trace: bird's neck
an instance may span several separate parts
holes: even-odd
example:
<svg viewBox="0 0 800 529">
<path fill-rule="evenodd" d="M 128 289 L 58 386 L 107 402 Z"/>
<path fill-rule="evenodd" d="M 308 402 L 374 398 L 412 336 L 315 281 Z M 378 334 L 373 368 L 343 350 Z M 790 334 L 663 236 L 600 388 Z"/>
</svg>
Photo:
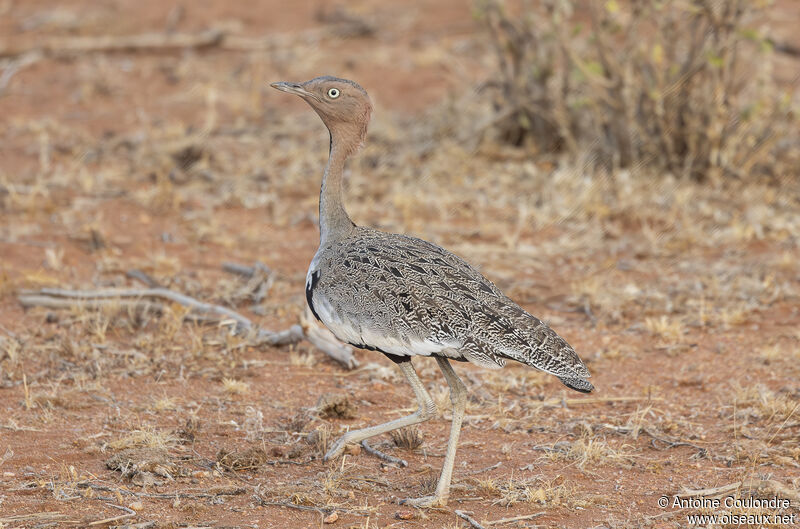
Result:
<svg viewBox="0 0 800 529">
<path fill-rule="evenodd" d="M 329 159 L 323 177 L 320 194 L 319 210 L 320 242 L 321 246 L 328 241 L 337 239 L 346 235 L 354 226 L 344 207 L 342 194 L 342 181 L 345 162 L 351 151 L 333 135 L 331 137 Z"/>
</svg>

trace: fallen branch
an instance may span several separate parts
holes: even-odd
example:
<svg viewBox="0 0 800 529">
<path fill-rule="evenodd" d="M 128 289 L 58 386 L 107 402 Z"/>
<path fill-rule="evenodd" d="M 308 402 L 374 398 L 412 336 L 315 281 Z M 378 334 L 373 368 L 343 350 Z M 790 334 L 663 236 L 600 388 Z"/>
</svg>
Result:
<svg viewBox="0 0 800 529">
<path fill-rule="evenodd" d="M 301 505 L 292 503 L 288 501 L 269 501 L 260 499 L 256 496 L 253 497 L 258 500 L 260 506 L 277 506 L 295 509 L 297 510 L 318 512 L 323 514 L 327 514 L 327 512 L 321 508 L 317 507 Z M 330 508 L 330 512 L 334 511 Z"/>
<path fill-rule="evenodd" d="M 280 34 L 273 34 L 261 37 L 253 37 L 231 34 L 223 29 L 214 28 L 196 33 L 149 33 L 129 35 L 116 35 L 57 37 L 44 39 L 31 46 L 20 47 L 0 46 L 0 58 L 15 58 L 27 56 L 48 57 L 68 57 L 83 53 L 136 52 L 166 52 L 180 50 L 213 48 L 234 51 L 248 52 L 253 51 L 267 51 L 304 43 L 309 44 L 317 43 L 324 38 L 337 35 L 337 31 L 348 24 L 337 24 L 327 28 L 315 28 L 303 31 Z"/>
<path fill-rule="evenodd" d="M 105 525 L 109 524 L 109 523 L 134 517 L 138 514 L 131 509 L 127 507 L 114 504 L 110 503 L 106 503 L 106 505 L 115 508 L 122 510 L 126 512 L 126 514 L 100 520 L 95 521 L 88 524 L 88 526 Z"/>
<path fill-rule="evenodd" d="M 319 324 L 311 312 L 307 305 L 300 317 L 300 324 L 304 335 L 312 344 L 340 363 L 346 368 L 351 370 L 359 367 L 359 362 L 354 356 L 352 347 L 339 341 L 328 329 Z"/>
<path fill-rule="evenodd" d="M 646 434 L 651 437 L 651 446 L 656 450 L 661 450 L 683 446 L 687 446 L 698 450 L 696 457 L 704 458 L 708 457 L 708 449 L 690 442 L 672 439 L 660 436 L 655 433 L 648 428 L 642 426 L 638 431 Z M 617 426 L 605 423 L 600 425 L 601 427 L 623 435 L 628 435 L 632 434 L 636 431 L 633 427 L 623 426 Z M 655 442 L 663 443 L 667 447 L 659 448 Z"/>
<path fill-rule="evenodd" d="M 700 458 L 708 458 L 708 451 L 706 448 L 690 442 L 684 441 L 667 439 L 659 436 L 654 433 L 647 428 L 643 428 L 642 431 L 651 437 L 651 446 L 657 450 L 662 450 L 657 446 L 656 441 L 666 444 L 666 449 L 684 446 L 690 447 L 695 449 L 698 453 L 693 457 Z"/>
<path fill-rule="evenodd" d="M 177 498 L 182 499 L 198 499 L 215 498 L 219 496 L 230 496 L 243 494 L 247 492 L 247 489 L 243 487 L 235 487 L 208 492 L 195 493 L 189 492 L 163 493 L 153 493 L 137 492 L 122 488 L 109 486 L 87 481 L 76 483 L 76 487 L 80 489 L 90 489 L 98 491 L 109 492 L 119 495 L 123 494 L 140 498 L 146 498 L 172 500 Z"/>
<path fill-rule="evenodd" d="M 459 517 L 463 519 L 469 523 L 473 528 L 478 529 L 485 529 L 485 527 L 483 526 L 465 512 L 459 510 L 455 510 L 454 513 Z"/>
<path fill-rule="evenodd" d="M 718 497 L 742 489 L 753 491 L 763 490 L 770 494 L 790 500 L 794 506 L 800 505 L 800 492 L 791 489 L 776 480 L 767 480 L 749 479 L 718 487 L 702 489 L 688 489 L 684 487 L 683 492 L 675 495 L 679 498 L 706 497 Z"/>
<path fill-rule="evenodd" d="M 251 278 L 259 271 L 265 275 L 269 275 L 271 271 L 264 263 L 257 262 L 252 266 L 243 265 L 236 263 L 226 262 L 221 265 L 224 271 L 247 278 Z"/>
<path fill-rule="evenodd" d="M 51 288 L 44 288 L 39 290 L 24 290 L 19 292 L 18 299 L 24 307 L 70 308 L 80 306 L 89 309 L 120 308 L 164 313 L 165 305 L 160 300 L 176 303 L 191 310 L 184 318 L 207 322 L 218 321 L 222 325 L 233 325 L 234 333 L 249 335 L 249 343 L 254 346 L 268 345 L 275 346 L 294 344 L 305 338 L 318 348 L 348 369 L 354 369 L 360 365 L 353 355 L 353 348 L 338 341 L 331 332 L 316 322 L 307 306 L 300 318 L 301 325 L 294 325 L 283 331 L 276 332 L 257 328 L 248 318 L 224 306 L 206 303 L 186 295 L 164 288 L 79 290 L 70 290 Z M 136 273 L 133 277 L 142 280 Z"/>
<path fill-rule="evenodd" d="M 498 468 L 502 465 L 502 462 L 497 462 L 497 463 L 481 469 L 469 471 L 464 473 L 463 475 L 466 476 L 471 476 L 475 475 L 491 470 Z"/>
<path fill-rule="evenodd" d="M 322 507 L 301 505 L 293 503 L 289 501 L 278 501 L 266 500 L 257 494 L 252 497 L 260 506 L 276 506 L 290 508 L 298 510 L 317 512 L 323 514 L 329 514 L 333 512 L 339 512 L 359 516 L 369 516 L 372 514 L 370 510 L 362 509 L 348 509 L 340 507 Z"/>
<path fill-rule="evenodd" d="M 141 282 L 147 286 L 151 288 L 162 288 L 162 285 L 154 278 L 148 274 L 140 270 L 136 269 L 131 269 L 126 272 L 126 276 L 129 278 L 135 279 Z"/>
<path fill-rule="evenodd" d="M 721 496 L 729 492 L 737 490 L 742 486 L 743 482 L 739 481 L 734 483 L 722 486 L 703 489 L 690 489 L 684 488 L 684 492 L 675 495 L 679 498 L 709 497 Z"/>
<path fill-rule="evenodd" d="M 398 465 L 401 467 L 407 467 L 408 465 L 407 461 L 387 454 L 369 445 L 366 440 L 362 440 L 361 445 L 368 454 L 372 455 L 390 463 Z"/>
<path fill-rule="evenodd" d="M 36 291 L 22 290 L 17 298 L 24 307 L 41 306 L 51 308 L 70 308 L 78 305 L 93 309 L 113 307 L 152 310 L 163 313 L 164 308 L 163 304 L 148 300 L 153 299 L 162 299 L 173 302 L 190 309 L 197 315 L 202 317 L 210 315 L 224 318 L 220 324 L 233 323 L 237 333 L 251 332 L 255 334 L 253 341 L 255 345 L 282 345 L 299 342 L 303 337 L 302 330 L 297 324 L 285 331 L 277 332 L 256 329 L 249 319 L 225 307 L 201 302 L 191 297 L 163 288 L 135 289 L 107 289 L 91 291 L 72 291 L 60 289 L 47 288 Z"/>
<path fill-rule="evenodd" d="M 573 405 L 604 403 L 623 402 L 654 401 L 660 401 L 664 399 L 661 397 L 656 397 L 644 396 L 640 397 L 632 396 L 621 396 L 617 397 L 599 397 L 577 398 L 565 399 L 563 400 L 559 399 L 558 402 L 562 402 L 568 406 Z"/>
<path fill-rule="evenodd" d="M 220 324 L 235 323 L 234 331 L 238 333 L 255 332 L 255 340 L 257 344 L 283 345 L 287 343 L 294 343 L 302 338 L 295 326 L 286 331 L 278 333 L 264 330 L 257 330 L 250 320 L 236 312 L 223 306 L 201 302 L 189 296 L 164 288 L 126 289 L 108 289 L 81 291 L 75 291 L 51 288 L 44 288 L 37 291 L 23 290 L 18 297 L 23 306 L 44 306 L 52 308 L 63 308 L 81 304 L 89 308 L 101 308 L 107 306 L 126 306 L 138 308 L 143 306 L 142 300 L 151 299 L 162 299 L 176 303 L 202 315 L 212 315 L 225 318 Z M 145 301 L 143 308 L 153 308 L 158 306 Z"/>
<path fill-rule="evenodd" d="M 5 48 L 0 48 L 0 57 L 14 57 L 36 52 L 46 56 L 67 56 L 78 53 L 99 52 L 142 51 L 160 51 L 201 48 L 220 45 L 226 33 L 215 28 L 195 34 L 171 33 L 151 33 L 120 36 L 116 35 L 65 37 L 56 37 L 42 40 L 35 47 L 23 49 Z"/>
<path fill-rule="evenodd" d="M 506 518 L 496 520 L 484 523 L 488 526 L 504 524 L 536 518 L 545 514 L 545 512 L 539 512 L 526 515 L 523 515 Z"/>
<path fill-rule="evenodd" d="M 17 522 L 38 521 L 67 521 L 63 520 L 68 516 L 58 511 L 53 511 L 51 512 L 44 512 L 29 514 L 23 514 L 0 518 L 0 524 L 9 524 Z"/>
</svg>

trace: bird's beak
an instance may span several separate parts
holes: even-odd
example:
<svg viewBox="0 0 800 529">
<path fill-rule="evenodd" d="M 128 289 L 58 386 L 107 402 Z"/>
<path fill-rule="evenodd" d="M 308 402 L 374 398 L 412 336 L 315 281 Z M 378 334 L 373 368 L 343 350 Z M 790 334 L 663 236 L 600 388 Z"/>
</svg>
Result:
<svg viewBox="0 0 800 529">
<path fill-rule="evenodd" d="M 300 96 L 304 98 L 310 97 L 316 99 L 314 94 L 304 89 L 301 85 L 297 83 L 283 82 L 274 82 L 270 86 L 278 90 Z"/>
</svg>

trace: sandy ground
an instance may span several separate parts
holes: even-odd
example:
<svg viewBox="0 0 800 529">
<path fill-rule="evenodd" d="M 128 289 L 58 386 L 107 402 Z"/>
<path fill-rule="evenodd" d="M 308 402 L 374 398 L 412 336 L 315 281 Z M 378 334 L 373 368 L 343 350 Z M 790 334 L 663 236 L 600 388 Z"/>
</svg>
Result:
<svg viewBox="0 0 800 529">
<path fill-rule="evenodd" d="M 800 476 L 800 203 L 795 174 L 784 189 L 757 184 L 711 187 L 625 174 L 602 180 L 508 148 L 471 145 L 469 126 L 448 122 L 454 106 L 475 104 L 490 66 L 469 6 L 461 2 L 415 1 L 412 6 L 364 0 L 343 6 L 269 1 L 225 6 L 222 2 L 22 1 L 0 1 L 0 45 L 18 60 L 0 95 L 0 527 L 469 527 L 454 511 L 465 511 L 487 527 L 688 527 L 686 515 L 710 511 L 659 506 L 657 499 L 699 489 L 691 497 L 730 495 L 788 498 L 795 503 L 781 513 L 798 513 Z M 144 286 L 125 273 L 139 269 L 170 289 L 239 310 L 266 329 L 282 330 L 298 322 L 306 267 L 317 247 L 316 199 L 328 142 L 322 124 L 303 104 L 267 88 L 272 80 L 303 80 L 326 72 L 354 78 L 368 89 L 377 108 L 367 147 L 349 167 L 348 206 L 356 222 L 428 238 L 469 259 L 522 306 L 550 322 L 585 358 L 598 391 L 586 397 L 569 391 L 555 379 L 516 364 L 497 372 L 457 365 L 471 393 L 448 508 L 423 511 L 399 506 L 396 499 L 423 495 L 436 483 L 449 428 L 449 402 L 444 381 L 431 360 L 414 362 L 444 415 L 420 426 L 421 445 L 410 449 L 383 437 L 373 444 L 410 464 L 404 469 L 357 450 L 332 463 L 320 461 L 326 447 L 341 432 L 411 413 L 413 396 L 390 362 L 377 353 L 356 351 L 361 367 L 348 371 L 306 342 L 281 347 L 253 346 L 219 326 L 185 322 L 183 308 L 167 305 L 160 314 L 133 310 L 23 309 L 17 297 L 23 289 Z M 17 53 L 81 37 L 157 33 L 197 35 L 214 27 L 238 38 L 195 49 L 71 53 L 57 56 Z M 222 271 L 225 262 L 266 264 L 270 272 L 246 279 Z M 782 3 L 777 35 L 798 15 L 793 3 Z M 341 400 L 348 413 L 327 412 L 319 397 L 330 394 Z M 787 57 L 779 76 L 800 67 Z"/>
</svg>

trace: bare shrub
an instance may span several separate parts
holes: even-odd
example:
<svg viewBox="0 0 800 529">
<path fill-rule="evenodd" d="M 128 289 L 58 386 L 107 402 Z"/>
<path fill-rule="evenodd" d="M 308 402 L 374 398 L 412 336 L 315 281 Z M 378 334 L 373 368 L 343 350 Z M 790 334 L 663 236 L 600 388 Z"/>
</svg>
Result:
<svg viewBox="0 0 800 529">
<path fill-rule="evenodd" d="M 611 169 L 644 165 L 678 176 L 699 179 L 756 174 L 780 177 L 800 161 L 800 148 L 790 90 L 783 94 L 770 79 L 773 51 L 771 41 L 752 27 L 759 8 L 747 0 L 720 2 L 712 0 L 644 0 L 597 2 L 574 0 L 547 0 L 523 3 L 521 13 L 509 13 L 501 0 L 480 0 L 479 11 L 488 28 L 499 67 L 489 86 L 494 89 L 495 120 L 488 129 L 499 141 L 519 146 L 532 142 L 541 151 L 572 155 L 588 154 L 602 165 Z M 588 28 L 581 24 L 588 16 Z"/>
</svg>

